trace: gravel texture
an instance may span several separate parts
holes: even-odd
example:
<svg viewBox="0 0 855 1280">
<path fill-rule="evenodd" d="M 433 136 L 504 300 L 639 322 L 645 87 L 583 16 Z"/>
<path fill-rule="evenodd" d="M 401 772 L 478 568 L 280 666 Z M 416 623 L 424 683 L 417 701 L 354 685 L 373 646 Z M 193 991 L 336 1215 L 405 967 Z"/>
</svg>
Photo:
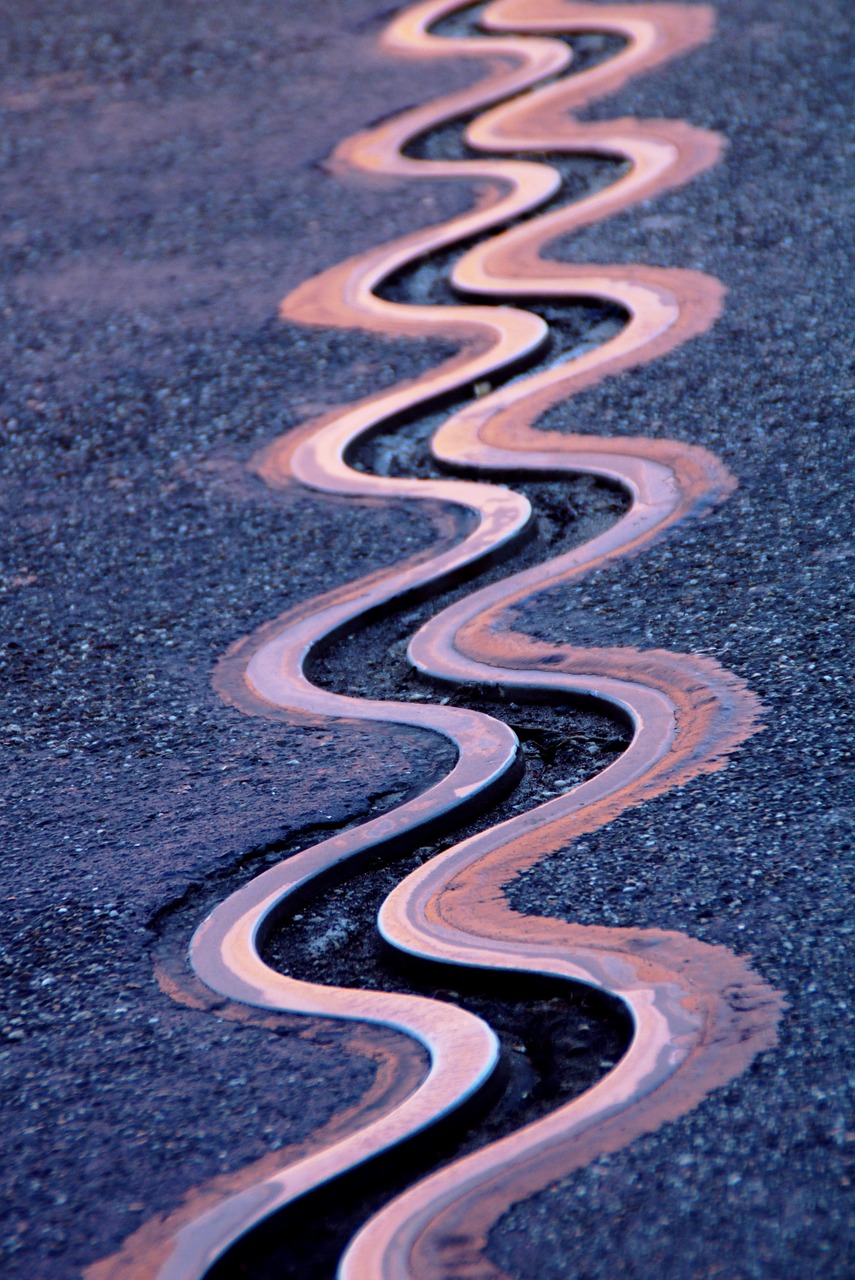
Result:
<svg viewBox="0 0 855 1280">
<path fill-rule="evenodd" d="M 256 447 L 305 418 L 434 364 L 441 348 L 288 328 L 274 319 L 278 299 L 297 282 L 346 255 L 465 207 L 463 186 L 341 183 L 320 168 L 335 143 L 359 125 L 466 80 L 471 71 L 382 59 L 373 43 L 387 16 L 378 0 L 248 0 L 240 5 L 91 0 L 11 1 L 4 7 L 0 223 L 3 570 L 4 919 L 1 957 L 8 1000 L 0 1025 L 5 1135 L 3 1275 L 62 1279 L 117 1248 L 128 1233 L 193 1187 L 309 1133 L 367 1089 L 372 1068 L 340 1045 L 218 1020 L 169 1001 L 153 984 L 151 954 L 165 907 L 184 901 L 177 918 L 189 937 L 206 894 L 188 889 L 262 863 L 279 850 L 387 806 L 443 769 L 444 753 L 428 734 L 250 720 L 222 706 L 210 688 L 211 665 L 232 641 L 291 604 L 433 541 L 449 514 L 269 493 L 244 467 Z M 729 287 L 726 315 L 705 338 L 552 412 L 552 426 L 674 436 L 713 448 L 738 474 L 741 488 L 722 510 L 634 562 L 532 604 L 526 619 L 536 635 L 709 652 L 746 678 L 765 703 L 767 728 L 722 772 L 648 806 L 511 886 L 517 906 L 580 920 L 674 927 L 746 953 L 789 1000 L 780 1047 L 686 1118 L 513 1210 L 494 1231 L 489 1252 L 514 1278 L 769 1279 L 851 1275 L 845 1232 L 852 1125 L 844 1097 L 847 1032 L 844 734 L 848 425 L 845 196 L 844 3 L 722 0 L 717 41 L 594 108 L 592 116 L 683 116 L 728 136 L 725 162 L 688 186 L 555 248 L 577 261 L 644 261 L 709 270 Z"/>
<path fill-rule="evenodd" d="M 529 604 L 525 627 L 537 636 L 707 652 L 744 677 L 764 702 L 766 726 L 723 771 L 644 807 L 518 879 L 508 891 L 517 908 L 591 923 L 674 928 L 743 953 L 788 999 L 779 1047 L 691 1114 L 511 1211 L 492 1234 L 489 1256 L 519 1278 L 769 1279 L 852 1275 L 851 1156 L 855 1137 L 851 1106 L 851 809 L 848 599 L 851 595 L 850 463 L 853 383 L 848 363 L 853 317 L 845 302 L 849 270 L 845 210 L 851 186 L 844 5 L 824 2 L 809 11 L 785 2 L 751 5 L 723 0 L 715 42 L 591 110 L 592 117 L 681 115 L 727 135 L 724 162 L 685 188 L 553 247 L 554 255 L 577 261 L 640 261 L 701 269 L 719 277 L 728 288 L 725 314 L 709 334 L 646 369 L 623 376 L 552 411 L 543 426 L 678 438 L 707 446 L 723 458 L 739 478 L 740 490 L 716 513 L 635 560 Z"/>
<path fill-rule="evenodd" d="M 341 257 L 463 206 L 467 196 L 449 185 L 412 192 L 393 184 L 344 190 L 319 165 L 353 125 L 430 95 L 436 74 L 382 62 L 373 45 L 383 21 L 372 3 L 169 5 L 85 2 L 4 8 L 0 219 L 2 336 L 3 666 L 3 1009 L 0 1050 L 7 1157 L 3 1173 L 2 1274 L 58 1280 L 117 1248 L 129 1232 L 209 1178 L 305 1136 L 366 1091 L 374 1066 L 344 1052 L 334 1035 L 322 1046 L 182 1008 L 159 993 L 151 973 L 156 914 L 200 882 L 283 844 L 373 813 L 442 772 L 446 754 L 429 734 L 253 721 L 223 706 L 209 685 L 212 664 L 231 642 L 291 604 L 434 540 L 449 518 L 438 510 L 322 503 L 303 493 L 270 494 L 244 467 L 253 450 L 303 418 L 434 365 L 443 348 L 286 328 L 275 319 L 277 301 L 296 283 Z M 336 91 L 356 58 L 363 71 L 345 101 Z M 197 920 L 188 906 L 185 939 Z"/>
</svg>

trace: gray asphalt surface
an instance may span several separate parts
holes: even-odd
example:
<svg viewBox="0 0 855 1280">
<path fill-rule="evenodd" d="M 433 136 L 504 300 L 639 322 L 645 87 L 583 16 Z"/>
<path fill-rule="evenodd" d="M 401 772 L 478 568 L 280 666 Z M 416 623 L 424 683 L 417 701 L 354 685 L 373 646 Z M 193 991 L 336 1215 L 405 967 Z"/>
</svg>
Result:
<svg viewBox="0 0 855 1280">
<path fill-rule="evenodd" d="M 224 707 L 210 689 L 211 665 L 232 641 L 286 607 L 436 538 L 446 512 L 324 502 L 293 490 L 273 496 L 243 468 L 254 448 L 313 413 L 433 365 L 439 352 L 428 345 L 288 329 L 274 320 L 278 298 L 305 277 L 348 254 L 465 206 L 463 188 L 341 184 L 319 168 L 336 141 L 362 124 L 466 79 L 461 69 L 397 64 L 374 50 L 386 7 L 371 0 L 154 6 L 133 0 L 30 4 L 10 0 L 3 29 L 2 345 L 4 702 L 3 945 L 4 1276 L 71 1277 L 193 1186 L 306 1135 L 366 1090 L 372 1071 L 331 1037 L 320 1047 L 288 1024 L 277 1034 L 180 1007 L 157 991 L 150 963 L 163 912 L 201 882 L 260 864 L 290 842 L 377 811 L 442 768 L 443 751 L 426 735 L 254 721 Z M 854 1127 L 845 1099 L 848 1028 L 845 749 L 845 600 L 852 549 L 847 484 L 852 397 L 847 280 L 845 5 L 723 0 L 717 41 L 599 105 L 591 114 L 683 116 L 730 139 L 724 164 L 685 187 L 556 249 L 582 262 L 644 261 L 709 270 L 729 287 L 726 315 L 707 336 L 552 413 L 567 428 L 668 435 L 708 445 L 739 475 L 740 489 L 720 511 L 638 560 L 530 607 L 530 628 L 541 635 L 709 652 L 746 678 L 766 705 L 766 727 L 725 770 L 639 811 L 512 887 L 518 905 L 575 919 L 675 927 L 746 953 L 790 1001 L 779 1048 L 689 1116 L 511 1212 L 492 1235 L 490 1255 L 515 1277 L 763 1278 L 851 1275 L 847 1157 Z"/>
</svg>

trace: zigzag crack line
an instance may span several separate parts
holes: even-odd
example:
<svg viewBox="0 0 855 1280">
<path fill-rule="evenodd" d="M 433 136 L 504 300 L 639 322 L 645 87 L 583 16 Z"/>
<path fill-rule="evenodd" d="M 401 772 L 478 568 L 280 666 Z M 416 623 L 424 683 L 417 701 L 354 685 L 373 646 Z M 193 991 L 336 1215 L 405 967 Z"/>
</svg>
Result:
<svg viewBox="0 0 855 1280">
<path fill-rule="evenodd" d="M 199 1276 L 245 1232 L 279 1208 L 449 1114 L 483 1086 L 497 1062 L 497 1039 L 483 1021 L 450 1005 L 414 996 L 313 986 L 273 971 L 260 959 L 260 947 L 289 896 L 344 859 L 417 834 L 433 821 L 495 791 L 514 766 L 518 745 L 511 728 L 474 710 L 353 699 L 317 688 L 303 674 L 308 655 L 320 641 L 414 592 L 437 587 L 517 542 L 532 516 L 527 499 L 506 488 L 462 479 L 405 479 L 368 475 L 347 465 L 347 448 L 401 415 L 479 382 L 500 380 L 538 355 L 549 333 L 539 316 L 505 305 L 418 306 L 381 299 L 377 289 L 394 273 L 436 251 L 500 228 L 468 249 L 452 270 L 455 289 L 478 298 L 589 298 L 621 307 L 629 318 L 619 333 L 597 348 L 510 383 L 453 413 L 432 439 L 434 457 L 457 472 L 590 472 L 628 489 L 633 505 L 611 529 L 571 552 L 469 594 L 425 623 L 410 644 L 410 660 L 431 678 L 541 694 L 584 695 L 619 710 L 635 730 L 628 750 L 601 774 L 556 799 L 461 842 L 407 878 L 382 905 L 379 927 L 389 942 L 407 953 L 460 965 L 550 975 L 601 989 L 623 1000 L 635 1027 L 628 1052 L 597 1086 L 544 1118 L 430 1176 L 391 1202 L 359 1232 L 340 1263 L 341 1280 L 446 1280 L 453 1275 L 500 1277 L 484 1254 L 489 1227 L 511 1202 L 691 1108 L 773 1042 L 781 999 L 734 954 L 672 932 L 585 927 L 512 913 L 501 889 L 520 870 L 637 804 L 713 769 L 757 728 L 757 702 L 741 682 L 709 659 L 672 653 L 546 645 L 513 630 L 514 606 L 556 582 L 568 582 L 642 546 L 726 496 L 736 482 L 704 449 L 664 440 L 614 439 L 539 431 L 534 424 L 548 406 L 616 372 L 653 359 L 712 325 L 721 307 L 722 286 L 697 272 L 647 267 L 574 266 L 541 256 L 551 240 L 687 180 L 719 158 L 720 138 L 675 121 L 578 122 L 568 112 L 710 37 L 713 15 L 707 7 L 578 4 L 560 0 L 495 0 L 478 17 L 486 34 L 446 40 L 430 28 L 469 6 L 458 0 L 427 0 L 396 17 L 383 36 L 386 48 L 410 56 L 491 56 L 492 71 L 474 86 L 360 132 L 337 148 L 332 167 L 421 178 L 466 178 L 487 185 L 472 211 L 340 264 L 300 286 L 282 303 L 281 315 L 299 322 L 458 339 L 460 353 L 429 374 L 313 423 L 268 447 L 254 465 L 272 487 L 295 479 L 325 493 L 450 501 L 475 513 L 475 527 L 457 544 L 348 584 L 291 611 L 234 647 L 220 664 L 215 681 L 223 696 L 252 715 L 298 712 L 429 727 L 455 743 L 459 760 L 446 778 L 403 806 L 296 854 L 235 892 L 202 923 L 191 944 L 192 968 L 217 995 L 261 1009 L 345 1018 L 403 1030 L 429 1050 L 430 1071 L 405 1098 L 347 1135 L 272 1173 L 250 1168 L 203 1213 L 195 1202 L 131 1237 L 120 1254 L 89 1269 L 90 1279 L 155 1274 L 162 1280 Z M 475 114 L 464 134 L 474 151 L 599 154 L 629 163 L 619 180 L 564 207 L 518 221 L 552 200 L 562 181 L 550 164 L 514 159 L 423 160 L 406 155 L 406 146 L 435 127 Z M 573 54 L 562 36 L 597 30 L 625 38 L 615 57 L 562 80 Z"/>
</svg>

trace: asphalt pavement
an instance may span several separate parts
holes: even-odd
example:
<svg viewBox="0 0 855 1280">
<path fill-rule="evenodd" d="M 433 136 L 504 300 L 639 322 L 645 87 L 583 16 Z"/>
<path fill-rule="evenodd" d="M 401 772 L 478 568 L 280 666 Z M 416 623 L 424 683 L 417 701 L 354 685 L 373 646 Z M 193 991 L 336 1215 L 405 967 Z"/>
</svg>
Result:
<svg viewBox="0 0 855 1280">
<path fill-rule="evenodd" d="M 316 837 L 392 804 L 447 765 L 444 750 L 427 733 L 253 719 L 223 705 L 210 687 L 212 665 L 232 642 L 291 605 L 430 543 L 447 526 L 448 512 L 269 492 L 245 467 L 255 448 L 312 415 L 433 366 L 441 347 L 288 327 L 275 319 L 278 300 L 301 280 L 347 255 L 467 207 L 465 187 L 333 179 L 321 165 L 337 141 L 361 125 L 466 81 L 472 68 L 394 62 L 375 48 L 388 8 L 375 0 L 257 0 L 159 5 L 137 0 L 8 0 L 3 23 L 0 385 L 4 745 L 2 1011 L 4 1276 L 73 1277 L 191 1189 L 305 1137 L 356 1101 L 373 1081 L 372 1060 L 348 1053 L 340 1037 L 284 1021 L 276 1029 L 227 1021 L 171 1001 L 154 982 L 152 960 L 166 920 L 189 937 L 207 892 Z M 676 437 L 714 450 L 740 479 L 726 505 L 642 556 L 529 606 L 532 633 L 584 643 L 640 645 L 708 653 L 745 678 L 763 702 L 765 726 L 722 771 L 651 803 L 520 879 L 509 892 L 520 908 L 580 921 L 674 928 L 742 952 L 788 1000 L 779 1046 L 689 1115 L 510 1211 L 491 1235 L 490 1256 L 516 1278 L 797 1280 L 852 1275 L 850 1157 L 855 1127 L 848 1103 L 851 895 L 847 880 L 847 592 L 851 590 L 851 221 L 851 95 L 844 0 L 721 0 L 715 41 L 592 107 L 591 116 L 679 116 L 729 139 L 723 162 L 685 187 L 557 245 L 555 255 L 582 262 L 640 261 L 709 271 L 728 287 L 725 314 L 706 336 L 551 411 L 551 426 Z"/>
</svg>

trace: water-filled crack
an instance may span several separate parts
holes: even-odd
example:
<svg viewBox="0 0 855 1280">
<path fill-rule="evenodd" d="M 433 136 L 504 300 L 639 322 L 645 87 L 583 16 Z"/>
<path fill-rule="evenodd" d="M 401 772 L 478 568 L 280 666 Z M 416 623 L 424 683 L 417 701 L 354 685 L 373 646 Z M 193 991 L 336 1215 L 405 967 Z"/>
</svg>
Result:
<svg viewBox="0 0 855 1280">
<path fill-rule="evenodd" d="M 215 998 L 268 1011 L 333 1016 L 402 1030 L 431 1055 L 427 1075 L 400 1050 L 400 1072 L 408 1090 L 360 1104 L 347 1131 L 277 1169 L 251 1169 L 205 1211 L 189 1209 L 162 1226 L 160 1280 L 198 1276 L 254 1225 L 394 1153 L 484 1096 L 501 1058 L 499 1040 L 464 1004 L 466 974 L 534 986 L 537 1002 L 571 982 L 620 1004 L 632 1028 L 625 1053 L 595 1086 L 556 1101 L 557 1077 L 533 1089 L 544 1114 L 433 1171 L 376 1212 L 351 1241 L 338 1268 L 341 1279 L 499 1277 L 484 1253 L 489 1227 L 508 1204 L 689 1109 L 771 1043 L 780 1000 L 740 958 L 676 932 L 580 925 L 512 911 L 503 887 L 526 869 L 627 809 L 714 769 L 757 728 L 757 703 L 743 683 L 706 656 L 540 642 L 518 629 L 518 605 L 649 545 L 727 496 L 735 482 L 711 453 L 676 441 L 567 435 L 536 428 L 549 406 L 601 379 L 662 355 L 710 326 L 721 308 L 721 286 L 696 272 L 644 266 L 574 265 L 543 256 L 553 239 L 688 180 L 718 158 L 722 140 L 681 121 L 581 122 L 573 111 L 710 37 L 710 10 L 679 5 L 594 7 L 555 0 L 496 0 L 481 11 L 450 0 L 424 0 L 391 21 L 386 44 L 422 56 L 492 57 L 483 80 L 424 108 L 412 108 L 344 141 L 336 150 L 332 167 L 410 177 L 459 177 L 479 189 L 470 211 L 331 268 L 290 293 L 280 313 L 292 321 L 455 339 L 460 353 L 417 381 L 402 384 L 278 439 L 257 459 L 257 471 L 272 487 L 295 481 L 338 496 L 445 501 L 469 511 L 460 538 L 305 603 L 236 644 L 217 667 L 216 686 L 229 702 L 255 715 L 301 714 L 430 728 L 457 749 L 453 769 L 425 792 L 311 845 L 248 881 L 206 916 L 190 945 L 193 968 Z M 423 849 L 430 834 L 432 854 L 386 894 L 379 911 L 379 933 L 411 965 L 453 968 L 442 998 L 416 995 L 390 980 L 382 956 L 358 986 L 342 988 L 291 974 L 289 964 L 330 976 L 379 944 L 370 930 L 345 929 L 335 917 L 337 884 L 386 853 Z M 530 524 L 530 504 L 518 489 L 453 477 L 481 474 L 543 486 L 542 477 L 584 474 L 629 496 L 628 508 L 577 545 L 554 502 L 539 531 Z M 450 585 L 440 611 L 417 615 L 407 654 L 420 682 L 394 701 L 379 699 L 383 672 L 361 647 L 389 634 L 363 629 Z M 445 405 L 430 447 L 443 475 L 395 475 L 388 428 L 426 420 Z M 593 25 L 622 43 L 605 58 L 568 75 L 567 37 L 588 37 Z M 470 821 L 520 773 L 523 779 L 490 825 L 474 824 L 452 843 L 436 842 L 437 823 Z M 565 163 L 568 184 L 586 170 L 577 198 L 568 202 L 559 169 L 567 156 L 619 158 L 606 186 L 584 159 Z M 471 152 L 450 159 L 413 156 L 411 147 L 458 146 L 443 130 L 464 121 Z M 579 705 L 631 730 L 574 733 L 567 708 Z M 430 34 L 463 9 L 491 34 Z M 562 309 L 581 298 L 606 311 L 578 326 Z M 393 698 L 404 680 L 396 652 L 379 656 Z M 300 955 L 275 952 L 297 938 L 308 911 L 312 933 Z M 583 745 L 611 762 L 588 776 L 580 758 Z M 352 688 L 360 660 L 373 679 L 363 692 L 337 692 Z M 495 566 L 518 549 L 521 567 L 502 577 Z M 453 276 L 451 295 L 431 273 L 444 264 Z M 524 537 L 546 559 L 525 561 Z M 429 255 L 454 253 L 453 262 L 428 264 Z M 348 464 L 370 435 L 373 451 Z M 341 889 L 355 903 L 361 880 Z"/>
</svg>

